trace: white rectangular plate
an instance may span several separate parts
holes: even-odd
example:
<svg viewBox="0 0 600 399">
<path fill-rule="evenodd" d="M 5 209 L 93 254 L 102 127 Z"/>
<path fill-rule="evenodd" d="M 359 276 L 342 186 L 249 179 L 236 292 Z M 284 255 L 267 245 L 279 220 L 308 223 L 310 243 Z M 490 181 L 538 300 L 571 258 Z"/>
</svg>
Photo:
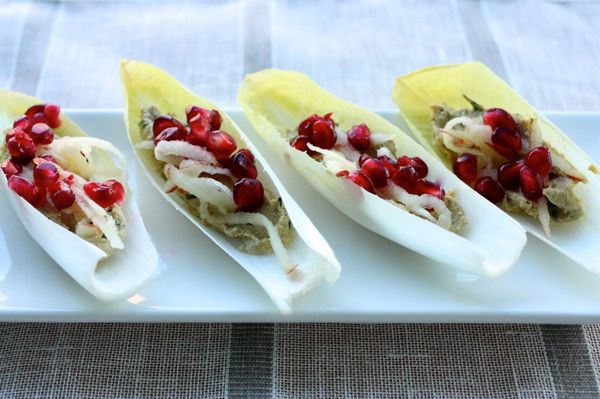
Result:
<svg viewBox="0 0 600 399">
<path fill-rule="evenodd" d="M 124 303 L 106 304 L 97 301 L 76 284 L 29 236 L 10 208 L 4 192 L 0 194 L 0 321 L 133 321 L 146 322 L 169 321 L 255 321 L 268 322 L 303 321 L 394 322 L 492 322 L 591 323 L 600 321 L 600 278 L 583 270 L 562 255 L 531 236 L 520 260 L 508 274 L 496 280 L 480 280 L 433 262 L 369 231 L 348 219 L 269 152 L 238 109 L 229 111 L 273 166 L 290 192 L 329 241 L 343 267 L 340 279 L 334 286 L 321 286 L 296 302 L 294 314 L 286 316 L 280 315 L 267 296 L 250 276 L 188 221 L 160 197 L 141 172 L 127 141 L 121 112 L 117 110 L 72 110 L 66 112 L 91 135 L 111 141 L 128 156 L 130 169 L 130 181 L 147 227 L 159 252 L 165 270 L 142 291 Z M 600 113 L 548 113 L 549 117 L 563 129 L 598 162 L 600 158 L 600 141 L 595 133 L 600 125 Z M 384 116 L 405 129 L 397 112 L 381 112 Z"/>
</svg>

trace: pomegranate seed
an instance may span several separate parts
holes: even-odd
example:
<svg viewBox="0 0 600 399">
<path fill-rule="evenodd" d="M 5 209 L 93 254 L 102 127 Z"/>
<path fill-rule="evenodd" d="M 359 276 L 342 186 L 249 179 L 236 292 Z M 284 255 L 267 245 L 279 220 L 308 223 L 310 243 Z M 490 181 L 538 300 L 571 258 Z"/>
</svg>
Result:
<svg viewBox="0 0 600 399">
<path fill-rule="evenodd" d="M 190 128 L 190 132 L 185 139 L 190 143 L 196 145 L 205 146 L 208 139 L 208 136 L 211 130 L 211 126 L 207 120 L 199 116 L 198 116 L 189 122 Z"/>
<path fill-rule="evenodd" d="M 54 138 L 54 133 L 48 125 L 44 123 L 38 123 L 33 125 L 31 129 L 30 135 L 33 140 L 36 144 L 51 144 Z"/>
<path fill-rule="evenodd" d="M 532 169 L 541 176 L 546 177 L 550 174 L 552 167 L 552 163 L 550 150 L 544 146 L 540 146 L 530 150 L 527 154 L 524 159 L 526 165 Z"/>
<path fill-rule="evenodd" d="M 317 120 L 313 125 L 312 135 L 310 140 L 312 144 L 316 146 L 324 149 L 328 149 L 332 148 L 335 144 L 337 138 L 334 129 L 332 129 L 329 123 L 323 120 Z"/>
<path fill-rule="evenodd" d="M 322 121 L 326 123 L 330 128 L 333 132 L 335 129 L 335 122 L 331 118 L 332 113 L 328 113 L 322 117 L 316 114 L 311 115 L 299 124 L 298 130 L 298 134 L 303 136 L 312 137 L 314 125 L 317 121 Z"/>
<path fill-rule="evenodd" d="M 255 160 L 255 158 L 253 154 L 249 149 L 245 148 L 240 150 L 239 149 L 239 153 L 241 153 L 245 155 L 250 161 L 254 162 Z"/>
<path fill-rule="evenodd" d="M 515 130 L 507 128 L 500 127 L 500 128 L 495 129 L 492 135 L 492 144 L 494 144 L 493 148 L 502 155 L 508 158 L 513 158 L 514 156 L 518 156 L 518 152 L 520 151 L 522 146 L 522 142 L 521 135 Z"/>
<path fill-rule="evenodd" d="M 38 123 L 43 123 L 47 124 L 47 120 L 45 116 L 42 112 L 38 113 L 37 113 L 31 118 L 30 119 L 31 124 L 34 125 Z"/>
<path fill-rule="evenodd" d="M 506 111 L 502 109 L 498 108 L 487 109 L 483 115 L 483 120 L 484 124 L 490 126 L 494 131 L 498 128 L 505 128 L 517 131 L 517 126 L 515 121 L 511 115 Z"/>
<path fill-rule="evenodd" d="M 417 173 L 419 178 L 425 178 L 428 173 L 428 167 L 426 163 L 422 159 L 418 157 L 411 157 L 403 156 L 397 159 L 397 166 L 407 166 L 409 165 L 414 167 Z"/>
<path fill-rule="evenodd" d="M 91 199 L 103 208 L 108 208 L 116 204 L 123 202 L 125 194 L 125 190 L 121 183 L 114 179 L 110 179 L 102 183 L 96 182 L 89 182 L 84 185 L 84 191 Z"/>
<path fill-rule="evenodd" d="M 394 176 L 397 170 L 397 166 L 395 161 L 393 159 L 386 155 L 382 155 L 377 158 L 377 159 L 381 161 L 386 168 L 389 176 Z"/>
<path fill-rule="evenodd" d="M 500 202 L 505 197 L 505 193 L 502 187 L 495 180 L 490 177 L 485 176 L 478 179 L 474 187 L 476 191 L 487 199 L 494 204 Z"/>
<path fill-rule="evenodd" d="M 358 125 L 354 126 L 348 131 L 348 140 L 353 147 L 359 151 L 366 151 L 370 146 L 371 142 L 370 138 L 371 136 L 371 132 L 367 125 L 363 124 Z"/>
<path fill-rule="evenodd" d="M 426 194 L 439 198 L 440 200 L 444 200 L 445 195 L 445 191 L 441 187 L 441 186 L 429 180 L 422 178 L 417 180 L 414 190 L 417 194 L 421 195 Z"/>
<path fill-rule="evenodd" d="M 44 112 L 45 104 L 37 104 L 28 108 L 25 114 L 32 122 L 35 115 L 41 114 L 44 118 L 45 120 Z M 44 122 L 46 121 L 41 121 Z"/>
<path fill-rule="evenodd" d="M 13 129 L 8 129 L 5 135 L 5 142 L 8 143 L 9 139 L 15 136 L 16 132 L 19 131 L 25 133 L 26 133 L 23 129 L 19 128 L 15 128 Z"/>
<path fill-rule="evenodd" d="M 392 175 L 392 179 L 395 184 L 403 188 L 409 192 L 409 193 L 416 194 L 415 188 L 417 181 L 419 178 L 418 174 L 415 168 L 411 165 L 406 165 L 398 167 L 396 172 Z"/>
<path fill-rule="evenodd" d="M 38 208 L 45 204 L 46 200 L 46 189 L 42 187 L 35 186 L 33 183 L 26 179 L 18 176 L 11 176 L 8 180 L 8 184 L 11 189 L 20 196 L 36 208 Z"/>
<path fill-rule="evenodd" d="M 154 138 L 154 144 L 159 144 L 157 143 L 161 141 L 165 141 L 186 140 L 186 135 L 181 130 L 175 127 L 171 127 L 163 130 L 159 135 Z"/>
<path fill-rule="evenodd" d="M 57 162 L 55 158 L 51 155 L 43 155 L 39 158 L 42 158 L 50 162 L 54 162 L 53 163 L 57 164 Z"/>
<path fill-rule="evenodd" d="M 179 121 L 175 118 L 168 115 L 162 115 L 155 119 L 153 123 L 153 133 L 155 138 L 162 133 L 165 129 L 170 128 L 177 128 L 180 132 L 184 139 L 187 132 L 187 128 Z"/>
<path fill-rule="evenodd" d="M 521 190 L 523 194 L 528 200 L 535 201 L 539 200 L 542 197 L 543 193 L 541 185 L 538 179 L 538 174 L 534 170 L 527 166 L 522 166 L 520 170 L 520 182 Z"/>
<path fill-rule="evenodd" d="M 212 130 L 216 130 L 220 129 L 222 122 L 222 117 L 218 111 L 214 110 L 210 110 L 200 107 L 191 105 L 187 107 L 186 112 L 186 116 L 189 124 L 191 125 L 192 120 L 204 119 L 208 123 Z"/>
<path fill-rule="evenodd" d="M 361 167 L 362 172 L 370 179 L 372 183 L 375 188 L 381 188 L 387 186 L 387 176 L 388 178 L 387 170 L 381 161 L 374 159 L 369 159 L 364 161 Z"/>
<path fill-rule="evenodd" d="M 68 185 L 64 184 L 58 184 L 58 186 L 55 190 L 51 191 L 50 199 L 53 204 L 57 210 L 65 209 L 71 206 L 75 201 L 75 196 L 71 189 L 70 189 Z"/>
<path fill-rule="evenodd" d="M 61 110 L 59 106 L 54 104 L 48 104 L 43 107 L 43 112 L 46 118 L 48 125 L 52 128 L 57 128 L 61 125 L 60 114 Z"/>
<path fill-rule="evenodd" d="M 235 140 L 232 136 L 225 132 L 220 130 L 217 130 L 210 133 L 207 140 L 207 148 L 214 154 L 217 159 L 227 158 L 236 150 L 237 146 Z"/>
<path fill-rule="evenodd" d="M 308 136 L 298 135 L 291 140 L 290 143 L 291 146 L 296 149 L 303 152 L 309 151 L 307 144 L 309 143 L 309 138 Z"/>
<path fill-rule="evenodd" d="M 454 163 L 453 168 L 454 173 L 464 182 L 468 184 L 474 182 L 477 178 L 478 173 L 477 166 L 477 157 L 472 154 L 468 153 L 464 153 L 457 157 Z"/>
<path fill-rule="evenodd" d="M 17 119 L 13 122 L 13 128 L 17 128 L 21 129 L 26 132 L 29 132 L 31 128 L 31 123 L 29 119 L 25 114 Z"/>
<path fill-rule="evenodd" d="M 520 161 L 510 161 L 501 165 L 498 170 L 498 181 L 505 190 L 509 190 L 514 191 L 518 189 L 520 185 L 520 170 L 523 165 L 523 161 L 519 160 Z"/>
<path fill-rule="evenodd" d="M 320 119 L 319 115 L 313 114 L 301 122 L 298 127 L 298 135 L 303 136 L 309 137 L 310 138 L 312 134 L 312 129 L 314 122 Z"/>
<path fill-rule="evenodd" d="M 240 178 L 249 178 L 256 179 L 257 175 L 257 169 L 253 161 L 253 157 L 249 150 L 243 149 L 233 155 L 230 159 L 228 167 L 231 172 L 235 177 Z M 249 153 L 251 157 L 248 156 Z"/>
<path fill-rule="evenodd" d="M 261 182 L 253 178 L 243 178 L 234 184 L 233 195 L 234 201 L 238 208 L 247 212 L 254 212 L 262 207 L 264 200 L 264 189 Z"/>
<path fill-rule="evenodd" d="M 360 155 L 358 160 L 357 162 L 359 167 L 362 167 L 363 163 L 368 160 L 373 159 L 370 155 L 364 153 Z M 383 165 L 383 162 L 382 163 Z M 386 169 L 387 171 L 387 168 Z"/>
<path fill-rule="evenodd" d="M 343 177 L 348 176 L 349 172 L 348 170 L 342 170 L 336 173 L 337 178 L 338 177 Z"/>
<path fill-rule="evenodd" d="M 354 170 L 347 175 L 346 178 L 367 191 L 371 193 L 375 193 L 374 187 L 372 182 L 362 171 Z"/>
<path fill-rule="evenodd" d="M 28 164 L 33 158 L 36 150 L 36 146 L 30 136 L 20 130 L 15 130 L 14 136 L 9 139 L 7 143 L 7 148 L 14 162 L 18 163 L 22 165 Z"/>
<path fill-rule="evenodd" d="M 57 182 L 59 177 L 59 173 L 58 170 L 54 164 L 50 162 L 45 161 L 35 166 L 33 173 L 34 183 L 39 186 L 49 186 Z"/>
<path fill-rule="evenodd" d="M 8 178 L 14 175 L 17 175 L 22 172 L 22 166 L 16 163 L 15 163 L 11 160 L 6 160 L 2 165 L 2 170 L 7 178 Z"/>
</svg>

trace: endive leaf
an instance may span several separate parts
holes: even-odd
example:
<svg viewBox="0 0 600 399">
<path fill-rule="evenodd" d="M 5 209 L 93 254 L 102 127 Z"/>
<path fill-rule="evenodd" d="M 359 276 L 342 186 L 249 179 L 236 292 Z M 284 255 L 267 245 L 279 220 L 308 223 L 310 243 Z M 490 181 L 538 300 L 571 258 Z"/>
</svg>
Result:
<svg viewBox="0 0 600 399">
<path fill-rule="evenodd" d="M 126 120 L 129 138 L 145 172 L 153 184 L 170 203 L 251 274 L 262 287 L 281 311 L 286 313 L 291 311 L 291 303 L 294 298 L 303 294 L 318 284 L 324 279 L 332 283 L 339 277 L 340 266 L 329 245 L 305 214 L 287 192 L 262 156 L 227 114 L 207 100 L 195 95 L 185 88 L 170 75 L 154 66 L 136 61 L 123 61 L 121 65 L 121 74 L 126 101 Z M 289 256 L 298 265 L 290 277 L 283 272 L 274 254 L 264 255 L 253 255 L 238 250 L 236 241 L 216 230 L 203 224 L 200 219 L 191 214 L 182 198 L 178 195 L 169 195 L 164 192 L 165 179 L 161 172 L 160 164 L 154 158 L 152 151 L 134 148 L 136 144 L 144 140 L 139 125 L 142 109 L 151 105 L 182 120 L 186 119 L 185 110 L 188 105 L 195 105 L 219 111 L 223 118 L 222 129 L 232 135 L 240 147 L 244 146 L 250 149 L 255 156 L 260 180 L 267 189 L 279 193 L 295 230 L 293 241 L 288 250 Z"/>
<path fill-rule="evenodd" d="M 4 173 L 0 173 L 0 182 L 16 214 L 32 237 L 48 254 L 51 258 L 84 288 L 101 301 L 115 301 L 125 299 L 138 291 L 149 280 L 157 274 L 158 257 L 155 249 L 144 226 L 136 204 L 128 195 L 122 207 L 126 222 L 125 248 L 110 256 L 96 246 L 50 220 L 9 188 Z M 20 116 L 32 105 L 43 103 L 39 99 L 5 90 L 0 90 L 0 131 L 12 127 L 13 120 Z M 85 136 L 84 132 L 63 113 L 61 127 L 54 130 L 55 134 L 62 136 Z M 114 179 L 125 175 L 125 171 L 114 167 Z M 0 145 L 4 151 L 4 138 Z"/>
<path fill-rule="evenodd" d="M 411 129 L 425 147 L 436 153 L 432 138 L 433 132 L 430 120 L 430 105 L 445 103 L 455 109 L 469 108 L 469 104 L 463 95 L 467 96 L 486 108 L 502 108 L 511 113 L 517 113 L 527 117 L 534 117 L 538 119 L 544 144 L 550 148 L 553 154 L 559 154 L 581 173 L 588 181 L 581 188 L 582 206 L 585 212 L 583 218 L 574 222 L 554 224 L 551 229 L 551 235 L 547 237 L 538 221 L 526 216 L 511 215 L 517 220 L 532 234 L 558 250 L 589 270 L 600 273 L 600 193 L 600 171 L 590 158 L 564 133 L 530 105 L 492 71 L 483 64 L 474 62 L 457 65 L 434 66 L 417 71 L 397 79 L 393 93 L 393 98 Z M 451 168 L 450 161 L 441 153 L 436 154 L 446 162 L 447 167 Z"/>
<path fill-rule="evenodd" d="M 435 158 L 398 128 L 376 114 L 340 99 L 327 92 L 306 76 L 300 73 L 280 70 L 266 70 L 247 76 L 237 94 L 244 111 L 256 130 L 282 159 L 298 171 L 311 184 L 336 207 L 358 223 L 387 238 L 436 260 L 468 272 L 488 277 L 496 277 L 507 271 L 518 258 L 525 244 L 526 238 L 522 228 L 489 202 L 480 197 L 451 173 Z M 382 199 L 359 188 L 345 179 L 336 177 L 305 153 L 293 149 L 286 138 L 290 131 L 294 131 L 302 120 L 314 113 L 322 115 L 333 111 L 333 118 L 344 131 L 360 123 L 366 123 L 373 133 L 383 133 L 393 138 L 398 155 L 419 156 L 429 165 L 431 179 L 442 184 L 446 190 L 453 190 L 468 219 L 468 224 L 458 236 L 430 222 L 406 212 Z"/>
</svg>

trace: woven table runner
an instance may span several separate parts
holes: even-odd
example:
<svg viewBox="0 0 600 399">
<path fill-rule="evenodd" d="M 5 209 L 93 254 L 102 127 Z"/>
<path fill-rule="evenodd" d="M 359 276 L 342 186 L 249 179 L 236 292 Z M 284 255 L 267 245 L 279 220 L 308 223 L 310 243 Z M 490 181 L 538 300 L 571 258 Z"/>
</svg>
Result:
<svg viewBox="0 0 600 399">
<path fill-rule="evenodd" d="M 244 74 L 269 66 L 304 71 L 333 93 L 371 108 L 391 109 L 390 84 L 396 76 L 427 65 L 479 60 L 489 65 L 541 110 L 600 110 L 600 2 L 520 2 L 461 0 L 412 1 L 302 1 L 84 2 L 16 2 L 0 0 L 0 87 L 27 92 L 71 108 L 123 106 L 117 65 L 120 58 L 141 59 L 165 68 L 191 88 L 225 107 L 235 105 L 237 86 Z M 222 397 L 522 398 L 599 397 L 600 329 L 595 326 L 518 325 L 310 324 L 11 324 L 0 324 L 0 398 L 41 397 L 179 398 Z"/>
</svg>

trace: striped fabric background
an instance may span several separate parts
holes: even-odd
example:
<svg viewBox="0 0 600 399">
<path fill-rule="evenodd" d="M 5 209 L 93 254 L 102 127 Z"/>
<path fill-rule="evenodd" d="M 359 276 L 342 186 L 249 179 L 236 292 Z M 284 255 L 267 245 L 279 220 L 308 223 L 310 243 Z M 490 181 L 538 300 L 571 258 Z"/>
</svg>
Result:
<svg viewBox="0 0 600 399">
<path fill-rule="evenodd" d="M 338 95 L 373 108 L 392 108 L 389 85 L 395 76 L 431 64 L 481 60 L 493 68 L 538 108 L 546 110 L 600 110 L 600 2 L 563 2 L 449 0 L 421 1 L 212 1 L 178 2 L 176 6 L 161 1 L 103 2 L 16 2 L 0 0 L 0 86 L 31 93 L 67 107 L 120 107 L 122 102 L 117 70 L 119 58 L 128 57 L 153 62 L 175 74 L 191 88 L 225 106 L 234 106 L 238 83 L 244 74 L 269 66 L 301 70 Z M 593 326 L 507 325 L 475 325 L 235 324 L 0 324 L 0 397 L 287 397 L 542 398 L 599 397 L 600 328 Z"/>
</svg>

